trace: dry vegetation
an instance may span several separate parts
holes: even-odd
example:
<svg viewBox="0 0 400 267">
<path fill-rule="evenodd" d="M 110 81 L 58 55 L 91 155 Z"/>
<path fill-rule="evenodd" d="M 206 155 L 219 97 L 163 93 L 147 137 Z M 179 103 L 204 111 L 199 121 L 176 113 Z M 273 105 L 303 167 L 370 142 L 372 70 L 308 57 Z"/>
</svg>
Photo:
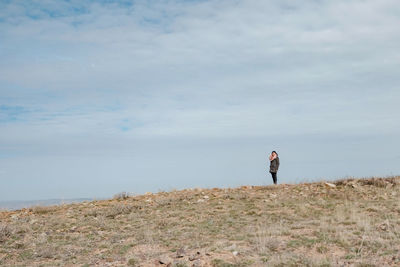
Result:
<svg viewBox="0 0 400 267">
<path fill-rule="evenodd" d="M 194 189 L 136 196 L 125 194 L 117 195 L 115 199 L 49 207 L 37 207 L 10 212 L 0 212 L 0 266 L 7 266 L 400 266 L 400 177 L 382 179 L 375 178 L 355 180 L 349 179 L 335 182 L 331 185 L 323 183 L 269 186 L 250 186 L 231 189 Z"/>
</svg>

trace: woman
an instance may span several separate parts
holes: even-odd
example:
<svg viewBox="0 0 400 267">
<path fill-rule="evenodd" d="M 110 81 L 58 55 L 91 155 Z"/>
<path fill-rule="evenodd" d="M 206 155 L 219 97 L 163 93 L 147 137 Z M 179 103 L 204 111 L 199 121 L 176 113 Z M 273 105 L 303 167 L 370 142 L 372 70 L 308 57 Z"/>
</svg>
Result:
<svg viewBox="0 0 400 267">
<path fill-rule="evenodd" d="M 269 156 L 270 164 L 270 172 L 272 176 L 274 184 L 277 184 L 277 174 L 279 166 L 279 159 L 278 155 L 276 151 L 272 151 L 271 155 Z"/>
</svg>

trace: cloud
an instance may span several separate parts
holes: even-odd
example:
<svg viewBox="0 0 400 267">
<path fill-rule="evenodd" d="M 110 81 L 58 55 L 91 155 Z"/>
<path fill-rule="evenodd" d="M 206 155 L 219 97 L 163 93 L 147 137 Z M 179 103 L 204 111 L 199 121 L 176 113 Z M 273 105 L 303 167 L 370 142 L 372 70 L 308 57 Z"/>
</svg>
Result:
<svg viewBox="0 0 400 267">
<path fill-rule="evenodd" d="M 129 133 L 134 136 L 181 136 L 216 137 L 228 135 L 245 136 L 262 136 L 271 133 L 327 133 L 347 131 L 356 134 L 379 131 L 388 132 L 398 131 L 394 122 L 399 98 L 398 75 L 400 55 L 397 48 L 400 43 L 398 24 L 400 9 L 397 1 L 315 1 L 301 4 L 290 1 L 198 1 L 138 2 L 40 1 L 36 2 L 12 1 L 2 4 L 0 16 L 1 26 L 0 100 L 3 105 L 15 106 L 34 111 L 24 115 L 25 122 L 13 121 L 8 115 L 7 131 L 36 128 L 46 135 L 61 130 L 66 134 L 111 132 L 116 135 Z"/>
</svg>

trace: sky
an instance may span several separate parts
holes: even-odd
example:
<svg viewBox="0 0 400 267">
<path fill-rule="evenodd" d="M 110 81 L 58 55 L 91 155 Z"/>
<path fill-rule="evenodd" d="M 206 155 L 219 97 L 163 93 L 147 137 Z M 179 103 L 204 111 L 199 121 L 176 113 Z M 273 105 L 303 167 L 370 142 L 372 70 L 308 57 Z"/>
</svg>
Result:
<svg viewBox="0 0 400 267">
<path fill-rule="evenodd" d="M 241 185 L 270 185 L 272 180 L 268 171 L 268 155 L 273 149 L 279 153 L 281 163 L 277 183 L 293 183 L 354 177 L 400 175 L 400 2 L 396 0 L 341 0 L 335 1 L 237 0 L 97 1 L 72 0 L 0 1 L 0 201 L 87 197 L 104 198 L 124 191 L 137 194 L 195 187 L 233 187 Z"/>
</svg>

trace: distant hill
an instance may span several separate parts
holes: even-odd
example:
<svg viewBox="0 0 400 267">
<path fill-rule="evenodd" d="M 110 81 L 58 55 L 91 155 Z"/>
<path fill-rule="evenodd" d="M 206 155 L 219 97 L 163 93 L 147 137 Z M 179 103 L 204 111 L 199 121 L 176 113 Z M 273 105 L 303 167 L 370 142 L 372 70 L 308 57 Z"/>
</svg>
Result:
<svg viewBox="0 0 400 267">
<path fill-rule="evenodd" d="M 322 182 L 297 184 L 283 184 L 275 186 L 244 186 L 237 188 L 190 189 L 137 196 L 118 195 L 113 199 L 53 206 L 37 206 L 22 210 L 0 212 L 0 266 L 204 266 L 400 266 L 400 177 L 387 178 L 349 179 L 326 183 Z"/>
<path fill-rule="evenodd" d="M 79 198 L 75 199 L 56 199 L 40 200 L 18 201 L 0 201 L 0 209 L 7 210 L 16 210 L 24 208 L 27 208 L 35 206 L 48 206 L 64 204 L 68 204 L 86 201 L 90 201 L 94 199 L 91 198 Z"/>
</svg>

